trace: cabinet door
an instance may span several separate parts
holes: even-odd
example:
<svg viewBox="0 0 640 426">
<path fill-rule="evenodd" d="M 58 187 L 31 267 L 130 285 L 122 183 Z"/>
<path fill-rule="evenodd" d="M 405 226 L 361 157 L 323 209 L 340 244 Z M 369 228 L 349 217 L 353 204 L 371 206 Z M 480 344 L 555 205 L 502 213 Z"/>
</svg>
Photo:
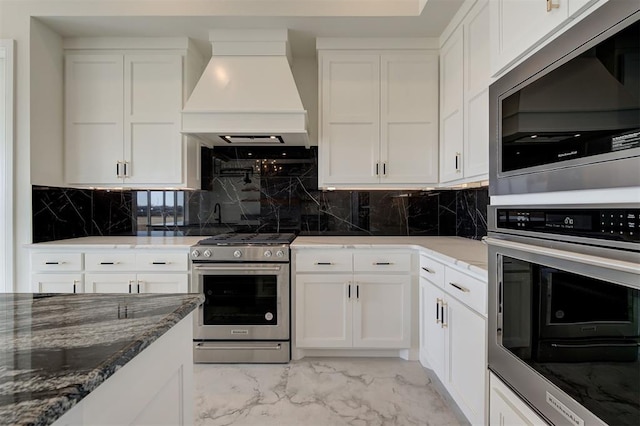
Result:
<svg viewBox="0 0 640 426">
<path fill-rule="evenodd" d="M 297 274 L 296 279 L 296 346 L 300 348 L 346 348 L 352 346 L 352 303 L 349 296 L 355 298 L 355 287 L 352 282 L 352 275 L 348 274 L 333 275 L 329 274 Z"/>
<path fill-rule="evenodd" d="M 83 293 L 83 285 L 82 274 L 32 274 L 32 291 L 36 293 Z"/>
<path fill-rule="evenodd" d="M 463 42 L 464 27 L 460 26 L 445 43 L 441 50 L 441 56 L 440 73 L 441 77 L 440 130 L 441 134 L 440 149 L 440 182 L 446 182 L 463 178 L 462 169 L 462 158 L 464 129 L 463 112 L 464 101 L 463 78 L 464 71 Z"/>
<path fill-rule="evenodd" d="M 464 120 L 465 124 L 464 135 L 463 165 L 465 178 L 474 177 L 484 177 L 488 176 L 489 152 L 489 101 L 490 63 L 489 34 L 490 30 L 488 1 L 478 4 L 464 22 L 464 50 L 465 56 L 464 79 Z"/>
<path fill-rule="evenodd" d="M 446 364 L 445 385 L 467 418 L 473 424 L 485 424 L 485 403 L 487 371 L 486 319 L 477 314 L 453 298 L 449 296 L 446 301 L 447 307 L 445 314 L 446 334 L 445 345 L 447 349 Z"/>
<path fill-rule="evenodd" d="M 407 348 L 411 346 L 411 277 L 407 275 L 355 275 L 355 296 L 352 291 L 353 311 L 353 346 L 360 348 Z"/>
<path fill-rule="evenodd" d="M 565 22 L 568 16 L 568 6 L 569 0 L 553 0 L 553 4 L 558 6 L 547 11 L 547 2 L 542 0 L 491 0 L 491 67 L 492 75 L 496 75 L 530 51 L 536 44 L 558 28 Z"/>
<path fill-rule="evenodd" d="M 188 274 L 185 273 L 181 274 L 176 273 L 174 274 L 150 274 L 137 274 L 137 284 L 140 293 L 188 293 Z"/>
<path fill-rule="evenodd" d="M 85 274 L 85 288 L 87 293 L 138 293 L 136 282 L 136 275 L 133 273 L 126 274 L 94 273 L 94 274 Z"/>
<path fill-rule="evenodd" d="M 381 183 L 396 184 L 425 184 L 438 181 L 438 54 L 412 53 L 381 55 L 380 76 L 381 80 L 380 123 Z"/>
<path fill-rule="evenodd" d="M 119 55 L 100 55 L 79 54 L 65 56 L 65 178 L 68 183 L 87 184 L 109 184 L 123 182 L 118 176 L 118 162 L 123 160 L 123 57 Z"/>
<path fill-rule="evenodd" d="M 126 55 L 124 59 L 124 100 L 124 159 L 126 163 L 125 182 L 133 184 L 141 183 L 148 184 L 169 184 L 182 182 L 182 156 L 183 152 L 182 137 L 180 133 L 182 101 L 182 57 L 178 55 Z"/>
<path fill-rule="evenodd" d="M 320 117 L 321 134 L 319 142 L 320 186 L 331 184 L 364 184 L 377 183 L 379 179 L 376 170 L 381 173 L 379 157 L 380 126 L 379 122 L 380 98 L 380 59 L 378 55 L 354 53 L 350 52 L 344 54 L 324 53 L 321 58 L 321 99 L 322 105 Z"/>
<path fill-rule="evenodd" d="M 493 426 L 546 426 L 547 424 L 530 408 L 523 402 L 505 385 L 494 375 L 490 374 L 489 424 Z"/>
<path fill-rule="evenodd" d="M 424 311 L 422 317 L 424 322 L 421 323 L 422 330 L 423 344 L 425 348 L 424 356 L 430 367 L 443 382 L 445 362 L 444 358 L 445 354 L 445 337 L 442 323 L 444 295 L 443 291 L 439 288 L 422 277 L 421 281 L 424 285 L 423 302 L 423 307 Z"/>
</svg>

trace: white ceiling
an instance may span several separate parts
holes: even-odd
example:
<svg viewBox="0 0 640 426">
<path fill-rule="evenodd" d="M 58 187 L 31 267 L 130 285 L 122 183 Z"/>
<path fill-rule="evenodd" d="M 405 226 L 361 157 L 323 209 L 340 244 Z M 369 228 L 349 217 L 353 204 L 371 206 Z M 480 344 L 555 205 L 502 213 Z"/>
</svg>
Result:
<svg viewBox="0 0 640 426">
<path fill-rule="evenodd" d="M 39 16 L 40 20 L 64 37 L 80 37 L 103 36 L 134 37 L 160 36 L 164 37 L 185 36 L 192 38 L 205 55 L 210 55 L 209 30 L 216 28 L 253 28 L 257 29 L 276 28 L 288 28 L 293 56 L 315 56 L 315 37 L 438 37 L 465 0 L 426 0 L 424 8 L 420 10 L 425 0 L 211 0 L 204 7 L 205 0 L 183 0 L 182 8 L 175 10 L 168 7 L 163 11 L 160 1 L 152 16 L 143 11 L 135 10 L 128 16 L 108 10 L 101 16 Z M 85 11 L 79 10 L 75 15 Z"/>
</svg>

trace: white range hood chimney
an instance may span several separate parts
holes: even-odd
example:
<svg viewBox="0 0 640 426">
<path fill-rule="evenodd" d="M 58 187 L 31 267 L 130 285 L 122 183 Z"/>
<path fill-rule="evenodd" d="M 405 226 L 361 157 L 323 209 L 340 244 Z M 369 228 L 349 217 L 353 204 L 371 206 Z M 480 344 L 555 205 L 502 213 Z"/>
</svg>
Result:
<svg viewBox="0 0 640 426">
<path fill-rule="evenodd" d="M 302 104 L 291 70 L 287 29 L 277 30 L 212 30 L 209 37 L 213 47 L 212 57 L 182 110 L 182 133 L 197 137 L 209 145 L 299 145 L 310 146 L 307 131 L 307 113 Z"/>
</svg>

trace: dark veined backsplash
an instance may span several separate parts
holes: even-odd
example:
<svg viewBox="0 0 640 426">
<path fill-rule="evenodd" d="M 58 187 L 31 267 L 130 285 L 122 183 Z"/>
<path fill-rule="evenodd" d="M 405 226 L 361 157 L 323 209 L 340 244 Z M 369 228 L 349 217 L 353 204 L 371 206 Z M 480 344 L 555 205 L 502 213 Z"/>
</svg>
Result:
<svg viewBox="0 0 640 426">
<path fill-rule="evenodd" d="M 40 242 L 85 236 L 116 235 L 211 235 L 227 232 L 293 232 L 303 235 L 379 235 L 458 236 L 479 239 L 487 234 L 487 207 L 489 200 L 487 188 L 427 191 L 321 191 L 317 189 L 317 150 L 296 147 L 280 148 L 237 148 L 217 147 L 213 150 L 203 150 L 205 171 L 203 175 L 205 189 L 197 191 L 146 191 L 130 190 L 110 191 L 33 186 L 33 242 Z"/>
</svg>

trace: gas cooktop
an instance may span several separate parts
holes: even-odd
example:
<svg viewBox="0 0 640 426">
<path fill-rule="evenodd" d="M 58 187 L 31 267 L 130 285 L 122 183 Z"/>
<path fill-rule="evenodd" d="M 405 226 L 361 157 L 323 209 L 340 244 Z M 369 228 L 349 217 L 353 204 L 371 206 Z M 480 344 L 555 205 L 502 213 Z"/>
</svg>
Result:
<svg viewBox="0 0 640 426">
<path fill-rule="evenodd" d="M 290 244 L 295 239 L 296 235 L 292 233 L 228 233 L 224 234 L 220 234 L 200 241 L 196 245 L 210 245 L 214 246 L 231 245 L 273 245 Z"/>
</svg>

